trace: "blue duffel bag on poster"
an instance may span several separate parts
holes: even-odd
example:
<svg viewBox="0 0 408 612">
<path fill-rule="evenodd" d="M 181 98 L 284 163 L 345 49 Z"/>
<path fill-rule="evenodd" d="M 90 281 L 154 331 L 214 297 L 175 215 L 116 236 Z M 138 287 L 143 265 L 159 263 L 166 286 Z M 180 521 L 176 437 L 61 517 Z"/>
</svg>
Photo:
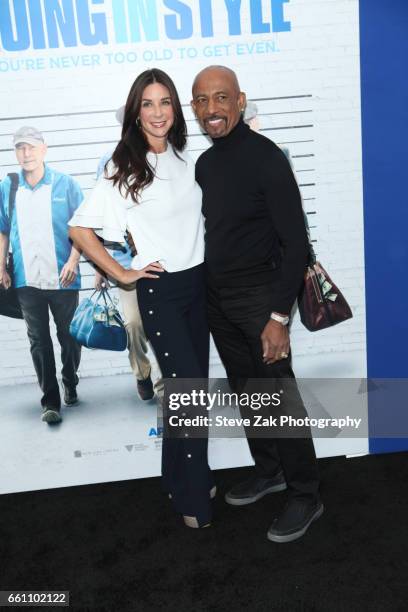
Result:
<svg viewBox="0 0 408 612">
<path fill-rule="evenodd" d="M 100 291 L 95 291 L 90 298 L 86 298 L 80 303 L 75 312 L 70 327 L 70 333 L 80 345 L 94 349 L 101 349 L 115 351 L 122 351 L 126 349 L 128 345 L 128 340 L 125 325 L 121 316 L 109 294 L 107 288 Z M 95 293 L 99 294 L 94 300 Z"/>
</svg>

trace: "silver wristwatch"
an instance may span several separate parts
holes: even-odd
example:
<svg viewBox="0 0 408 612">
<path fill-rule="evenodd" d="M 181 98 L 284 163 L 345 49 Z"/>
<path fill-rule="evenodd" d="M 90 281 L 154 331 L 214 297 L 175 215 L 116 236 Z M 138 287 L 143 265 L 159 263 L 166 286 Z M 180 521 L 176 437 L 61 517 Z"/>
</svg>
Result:
<svg viewBox="0 0 408 612">
<path fill-rule="evenodd" d="M 278 314 L 274 312 L 272 312 L 270 316 L 271 319 L 280 323 L 285 326 L 288 325 L 289 321 L 289 316 L 283 316 Z"/>
</svg>

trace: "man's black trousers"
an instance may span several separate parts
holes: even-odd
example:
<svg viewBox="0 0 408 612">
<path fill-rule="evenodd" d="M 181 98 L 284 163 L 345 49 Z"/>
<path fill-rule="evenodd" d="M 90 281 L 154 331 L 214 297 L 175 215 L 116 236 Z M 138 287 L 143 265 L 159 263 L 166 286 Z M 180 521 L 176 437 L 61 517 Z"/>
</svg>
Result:
<svg viewBox="0 0 408 612">
<path fill-rule="evenodd" d="M 268 385 L 267 379 L 278 390 L 282 387 L 286 393 L 285 413 L 303 419 L 307 414 L 298 390 L 289 358 L 280 360 L 270 365 L 264 364 L 262 345 L 260 337 L 273 309 L 273 284 L 250 287 L 217 287 L 209 281 L 208 288 L 208 304 L 209 326 L 233 391 L 242 391 L 247 379 L 263 379 L 259 381 L 263 391 Z M 247 434 L 249 447 L 255 463 L 256 472 L 260 477 L 269 478 L 274 476 L 281 468 L 284 472 L 290 496 L 314 498 L 318 495 L 319 479 L 315 452 L 309 428 L 303 428 L 302 433 L 305 437 L 274 437 L 274 431 L 262 428 L 262 437 Z M 267 408 L 272 416 L 277 416 L 272 406 Z"/>
<path fill-rule="evenodd" d="M 59 409 L 61 404 L 52 339 L 50 334 L 49 315 L 50 309 L 56 326 L 58 340 L 61 347 L 62 373 L 63 384 L 74 389 L 78 382 L 77 371 L 80 361 L 81 347 L 69 333 L 69 327 L 78 303 L 78 290 L 44 290 L 31 287 L 17 288 L 17 293 L 26 325 L 32 358 L 39 384 L 43 392 L 41 403 L 43 407 Z"/>
</svg>

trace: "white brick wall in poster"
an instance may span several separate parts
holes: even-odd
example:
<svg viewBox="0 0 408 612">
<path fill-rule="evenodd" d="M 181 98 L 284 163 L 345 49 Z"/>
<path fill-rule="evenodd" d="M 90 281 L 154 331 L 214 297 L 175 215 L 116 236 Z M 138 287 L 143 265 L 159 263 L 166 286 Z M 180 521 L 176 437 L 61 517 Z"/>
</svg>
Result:
<svg viewBox="0 0 408 612">
<path fill-rule="evenodd" d="M 354 319 L 335 328 L 314 334 L 306 331 L 295 318 L 292 333 L 294 360 L 313 356 L 314 376 L 320 376 L 319 363 L 324 364 L 329 353 L 358 355 L 358 376 L 365 370 L 365 321 L 362 188 L 360 124 L 359 32 L 357 0 L 290 0 L 283 5 L 285 19 L 291 22 L 291 31 L 253 35 L 250 31 L 249 0 L 241 1 L 242 34 L 233 36 L 228 35 L 227 11 L 223 0 L 213 0 L 214 38 L 202 38 L 198 26 L 189 40 L 171 41 L 164 35 L 163 20 L 159 19 L 160 41 L 121 45 L 115 44 L 13 52 L 2 51 L 0 55 L 0 94 L 3 101 L 0 112 L 0 178 L 16 167 L 11 142 L 11 134 L 22 124 L 35 125 L 45 132 L 49 145 L 48 161 L 52 166 L 75 176 L 85 190 L 91 189 L 98 158 L 113 146 L 120 133 L 113 113 L 124 101 L 131 83 L 140 71 L 153 64 L 168 71 L 178 85 L 190 131 L 189 148 L 197 156 L 208 144 L 200 134 L 188 105 L 192 80 L 197 71 L 210 63 L 225 64 L 237 71 L 243 91 L 258 104 L 261 128 L 268 137 L 290 148 L 319 257 L 348 298 L 353 309 Z M 0 317 L 0 386 L 35 381 L 24 323 Z M 126 355 L 85 351 L 81 366 L 81 376 L 105 375 L 130 371 Z M 264 22 L 271 21 L 271 1 L 261 1 Z M 108 59 L 108 53 L 131 53 L 121 64 Z M 185 1 L 193 9 L 194 25 L 198 23 L 198 2 Z M 139 59 L 145 50 L 159 57 L 154 61 Z M 27 60 L 40 60 L 34 70 Z M 160 15 L 165 12 L 161 2 L 156 2 Z M 84 285 L 89 287 L 92 279 L 88 276 Z M 172 60 L 161 59 L 171 53 Z"/>
</svg>

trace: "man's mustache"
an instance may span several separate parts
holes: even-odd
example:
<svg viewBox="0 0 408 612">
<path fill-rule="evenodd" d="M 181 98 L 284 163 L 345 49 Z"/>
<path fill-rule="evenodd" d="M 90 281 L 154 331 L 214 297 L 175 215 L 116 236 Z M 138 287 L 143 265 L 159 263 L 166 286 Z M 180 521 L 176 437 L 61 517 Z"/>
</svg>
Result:
<svg viewBox="0 0 408 612">
<path fill-rule="evenodd" d="M 207 122 L 213 120 L 225 120 L 225 118 L 224 116 L 216 115 L 212 115 L 208 117 L 206 117 L 204 121 Z"/>
</svg>

